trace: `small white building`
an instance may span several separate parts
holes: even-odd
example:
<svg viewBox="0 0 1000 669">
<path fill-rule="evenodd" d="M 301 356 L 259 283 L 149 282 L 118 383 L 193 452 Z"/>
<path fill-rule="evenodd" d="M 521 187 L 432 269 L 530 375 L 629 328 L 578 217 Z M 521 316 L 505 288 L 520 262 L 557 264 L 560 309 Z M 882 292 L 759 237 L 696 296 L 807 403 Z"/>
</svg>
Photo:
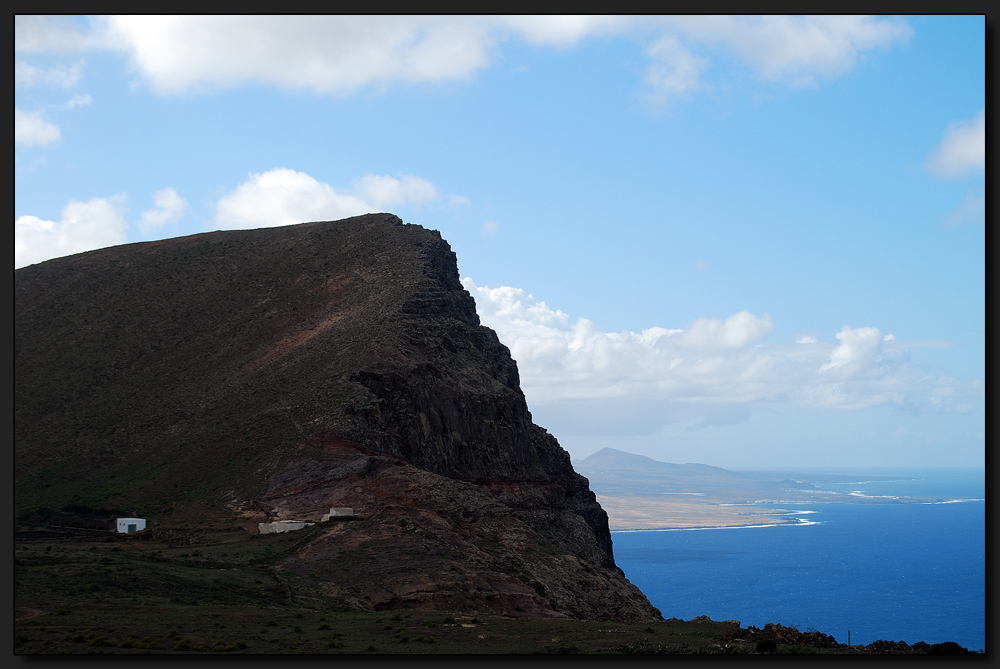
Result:
<svg viewBox="0 0 1000 669">
<path fill-rule="evenodd" d="M 285 520 L 283 521 L 276 521 L 268 523 L 259 523 L 258 528 L 259 534 L 281 533 L 298 530 L 316 524 L 312 522 L 291 520 Z"/>
<path fill-rule="evenodd" d="M 139 518 L 116 518 L 116 528 L 118 533 L 133 533 L 145 530 L 146 528 L 146 520 Z"/>
<path fill-rule="evenodd" d="M 330 512 L 322 517 L 321 522 L 327 521 L 331 518 L 338 517 L 349 517 L 354 515 L 354 509 L 350 507 L 331 507 Z"/>
</svg>

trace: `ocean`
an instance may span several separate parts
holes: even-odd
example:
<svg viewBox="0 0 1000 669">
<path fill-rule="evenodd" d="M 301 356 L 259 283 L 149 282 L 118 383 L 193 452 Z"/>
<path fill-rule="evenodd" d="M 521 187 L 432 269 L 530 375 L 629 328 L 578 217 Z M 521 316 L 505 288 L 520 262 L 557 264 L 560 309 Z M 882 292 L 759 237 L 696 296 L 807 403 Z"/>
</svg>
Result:
<svg viewBox="0 0 1000 669">
<path fill-rule="evenodd" d="M 940 472 L 913 470 L 895 475 L 815 478 L 817 487 L 851 493 L 859 498 L 936 495 L 949 498 L 944 504 L 886 504 L 870 503 L 771 505 L 795 511 L 796 524 L 693 530 L 628 531 L 612 533 L 616 563 L 665 616 L 688 620 L 703 614 L 715 620 L 740 619 L 742 626 L 778 623 L 805 631 L 818 630 L 846 643 L 868 644 L 878 640 L 937 643 L 952 640 L 972 650 L 986 650 L 985 608 L 985 480 L 983 470 Z M 974 501 L 952 501 L 971 496 Z"/>
</svg>

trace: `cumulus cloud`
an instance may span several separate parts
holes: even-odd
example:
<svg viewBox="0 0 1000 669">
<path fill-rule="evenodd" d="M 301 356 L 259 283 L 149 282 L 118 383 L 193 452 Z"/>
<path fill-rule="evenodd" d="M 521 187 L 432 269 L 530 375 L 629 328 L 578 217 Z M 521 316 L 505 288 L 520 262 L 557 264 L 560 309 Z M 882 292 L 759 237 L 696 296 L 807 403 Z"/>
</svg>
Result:
<svg viewBox="0 0 1000 669">
<path fill-rule="evenodd" d="M 248 179 L 217 202 L 215 222 L 218 229 L 237 229 L 279 226 L 319 220 L 333 220 L 371 212 L 375 209 L 359 198 L 337 192 L 328 184 L 318 181 L 306 173 L 284 168 L 276 168 L 263 173 L 251 173 Z"/>
<path fill-rule="evenodd" d="M 880 362 L 883 337 L 879 329 L 871 327 L 864 327 L 853 329 L 846 325 L 835 336 L 841 343 L 830 353 L 829 360 L 820 367 L 819 372 L 827 372 L 831 370 L 840 370 L 851 374 L 855 374 L 872 368 Z"/>
<path fill-rule="evenodd" d="M 391 207 L 400 204 L 411 203 L 424 204 L 432 202 L 438 198 L 438 194 L 434 185 L 425 179 L 409 175 L 404 175 L 399 179 L 381 175 L 367 175 L 353 182 L 354 191 L 361 198 L 379 208 Z"/>
<path fill-rule="evenodd" d="M 18 217 L 15 222 L 15 269 L 53 258 L 125 243 L 127 239 L 127 224 L 122 213 L 126 198 L 122 194 L 109 198 L 94 198 L 86 202 L 72 200 L 62 209 L 62 218 L 58 221 L 51 221 L 28 215 Z"/>
<path fill-rule="evenodd" d="M 15 108 L 14 126 L 15 134 L 15 144 L 26 146 L 44 146 L 60 140 L 61 136 L 60 128 L 56 125 L 44 120 L 39 112 L 30 112 Z"/>
<path fill-rule="evenodd" d="M 749 66 L 764 80 L 795 85 L 811 84 L 820 76 L 834 76 L 850 70 L 861 53 L 907 40 L 912 31 L 904 20 L 866 17 L 746 17 L 655 17 L 533 16 L 512 17 L 376 16 L 117 16 L 93 18 L 86 26 L 69 20 L 29 17 L 15 21 L 15 51 L 19 53 L 72 53 L 88 48 L 115 49 L 126 55 L 139 79 L 163 95 L 255 84 L 334 95 L 350 95 L 367 88 L 383 89 L 395 85 L 465 80 L 497 61 L 501 44 L 514 37 L 539 47 L 569 48 L 593 38 L 624 38 L 644 43 L 650 62 L 645 78 L 655 100 L 666 100 L 698 87 L 712 49 L 721 49 Z"/>
<path fill-rule="evenodd" d="M 143 211 L 140 216 L 138 226 L 142 232 L 148 233 L 158 229 L 168 224 L 177 222 L 188 210 L 189 206 L 186 200 L 180 196 L 174 188 L 167 188 L 154 192 L 153 197 L 155 208 Z"/>
<path fill-rule="evenodd" d="M 191 17 L 123 16 L 107 18 L 104 25 L 108 41 L 127 52 L 135 71 L 158 93 L 178 93 L 193 88 L 226 88 L 247 82 L 322 93 L 349 94 L 366 86 L 399 83 L 437 82 L 464 78 L 489 64 L 494 40 L 481 19 L 460 17 L 296 16 L 197 16 Z"/>
<path fill-rule="evenodd" d="M 521 289 L 505 286 L 494 288 L 478 286 L 467 277 L 462 283 L 475 299 L 482 323 L 494 329 L 518 363 L 523 390 L 534 406 L 558 406 L 565 415 L 589 415 L 587 426 L 600 432 L 595 412 L 602 406 L 616 416 L 632 416 L 627 407 L 642 407 L 644 432 L 681 417 L 698 420 L 701 425 L 724 425 L 748 419 L 751 405 L 769 403 L 791 403 L 799 406 L 843 410 L 888 405 L 915 410 L 964 410 L 982 399 L 980 385 L 919 372 L 909 365 L 908 345 L 874 327 L 844 328 L 835 336 L 839 343 L 823 342 L 813 336 L 801 337 L 798 344 L 776 344 L 765 341 L 774 324 L 769 316 L 742 311 L 725 319 L 698 319 L 683 328 L 651 327 L 639 332 L 602 333 L 588 318 L 573 319 Z M 617 423 L 605 429 L 625 430 Z"/>
<path fill-rule="evenodd" d="M 766 314 L 756 316 L 745 310 L 730 317 L 723 322 L 719 319 L 697 319 L 671 343 L 687 348 L 722 349 L 738 349 L 750 342 L 763 337 L 770 332 L 773 327 L 772 319 Z"/>
<path fill-rule="evenodd" d="M 354 181 L 349 191 L 340 191 L 306 173 L 282 167 L 262 173 L 251 173 L 246 181 L 220 199 L 216 206 L 215 224 L 218 229 L 241 229 L 279 226 L 319 220 L 335 220 L 352 216 L 382 211 L 389 207 L 410 204 L 429 204 L 440 197 L 436 188 L 430 181 L 406 174 L 399 178 L 381 175 L 368 175 Z"/>
<path fill-rule="evenodd" d="M 864 16 L 716 16 L 700 17 L 688 16 L 668 19 L 691 39 L 724 47 L 752 67 L 760 78 L 792 85 L 809 85 L 815 83 L 817 76 L 839 76 L 853 67 L 859 54 L 872 49 L 889 47 L 895 43 L 908 41 L 913 29 L 902 19 L 886 19 Z"/>
<path fill-rule="evenodd" d="M 951 178 L 961 177 L 973 172 L 985 171 L 985 137 L 986 133 L 985 122 L 985 110 L 979 110 L 974 118 L 953 123 L 949 125 L 942 140 L 927 162 L 926 167 L 932 173 L 942 177 Z"/>
</svg>

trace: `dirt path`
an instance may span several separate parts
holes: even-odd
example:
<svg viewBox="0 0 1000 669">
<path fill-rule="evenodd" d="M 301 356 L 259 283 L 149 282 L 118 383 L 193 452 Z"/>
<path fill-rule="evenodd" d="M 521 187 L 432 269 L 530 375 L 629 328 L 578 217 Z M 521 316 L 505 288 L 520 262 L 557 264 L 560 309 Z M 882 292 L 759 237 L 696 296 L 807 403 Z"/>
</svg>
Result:
<svg viewBox="0 0 1000 669">
<path fill-rule="evenodd" d="M 45 612 L 41 610 L 27 608 L 25 609 L 28 613 L 28 615 L 15 619 L 19 622 L 21 621 L 30 620 L 36 618 L 44 614 Z"/>
</svg>

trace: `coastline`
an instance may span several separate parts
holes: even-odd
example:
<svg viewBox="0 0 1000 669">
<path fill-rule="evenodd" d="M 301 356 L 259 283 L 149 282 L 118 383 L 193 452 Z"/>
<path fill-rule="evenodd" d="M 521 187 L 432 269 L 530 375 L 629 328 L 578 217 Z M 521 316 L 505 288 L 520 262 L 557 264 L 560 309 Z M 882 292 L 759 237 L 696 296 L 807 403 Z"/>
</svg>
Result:
<svg viewBox="0 0 1000 669">
<path fill-rule="evenodd" d="M 732 506 L 706 501 L 692 502 L 639 497 L 621 497 L 597 495 L 598 501 L 609 517 L 610 531 L 669 530 L 688 530 L 761 527 L 803 522 L 793 516 L 803 513 L 786 509 L 743 506 Z"/>
</svg>

